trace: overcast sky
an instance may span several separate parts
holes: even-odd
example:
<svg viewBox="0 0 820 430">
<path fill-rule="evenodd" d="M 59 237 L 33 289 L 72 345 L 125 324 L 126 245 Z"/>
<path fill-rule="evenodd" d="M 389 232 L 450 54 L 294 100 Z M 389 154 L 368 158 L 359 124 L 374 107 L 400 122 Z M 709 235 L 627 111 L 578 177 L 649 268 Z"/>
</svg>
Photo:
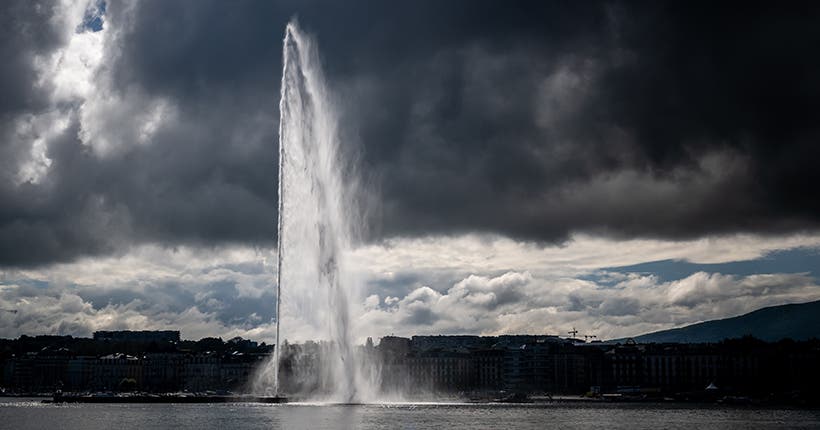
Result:
<svg viewBox="0 0 820 430">
<path fill-rule="evenodd" d="M 0 312 L 0 338 L 31 334 L 87 335 L 99 329 L 181 329 L 184 338 L 237 335 L 271 341 L 275 289 L 278 105 L 284 25 L 293 17 L 317 40 L 326 77 L 340 115 L 340 134 L 346 149 L 359 155 L 359 171 L 368 190 L 365 239 L 352 254 L 363 287 L 356 298 L 358 335 L 564 333 L 573 328 L 604 338 L 626 336 L 744 313 L 764 306 L 820 299 L 820 55 L 820 5 L 815 2 L 716 4 L 712 2 L 416 1 L 58 1 L 6 0 L 0 4 L 0 306 L 18 313 Z M 294 328 L 293 338 L 313 336 Z"/>
</svg>

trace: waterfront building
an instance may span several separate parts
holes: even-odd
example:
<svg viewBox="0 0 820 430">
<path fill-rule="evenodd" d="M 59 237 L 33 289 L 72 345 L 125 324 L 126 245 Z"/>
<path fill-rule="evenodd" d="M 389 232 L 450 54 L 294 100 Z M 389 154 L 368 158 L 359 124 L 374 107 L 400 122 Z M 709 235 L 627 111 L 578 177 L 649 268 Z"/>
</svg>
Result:
<svg viewBox="0 0 820 430">
<path fill-rule="evenodd" d="M 180 390 L 184 386 L 185 367 L 188 354 L 177 352 L 162 352 L 160 353 L 145 353 L 142 360 L 143 370 L 143 388 L 148 391 L 157 392 L 171 392 Z"/>
<path fill-rule="evenodd" d="M 92 387 L 98 390 L 111 391 L 119 390 L 122 383 L 128 380 L 133 380 L 137 388 L 142 387 L 143 377 L 143 368 L 141 359 L 127 354 L 118 353 L 99 357 L 93 369 L 92 376 Z"/>
</svg>

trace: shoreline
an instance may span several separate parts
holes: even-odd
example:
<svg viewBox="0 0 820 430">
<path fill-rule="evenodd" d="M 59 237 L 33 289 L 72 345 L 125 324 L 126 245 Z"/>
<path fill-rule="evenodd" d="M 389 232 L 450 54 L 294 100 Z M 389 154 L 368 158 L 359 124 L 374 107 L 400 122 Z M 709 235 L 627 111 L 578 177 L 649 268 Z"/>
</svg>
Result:
<svg viewBox="0 0 820 430">
<path fill-rule="evenodd" d="M 430 400 L 418 399 L 396 402 L 346 403 L 325 402 L 296 398 L 255 396 L 251 395 L 186 395 L 164 394 L 127 394 L 125 395 L 71 395 L 49 396 L 40 395 L 26 396 L 2 396 L 11 399 L 16 398 L 38 400 L 45 404 L 78 404 L 82 403 L 95 404 L 203 404 L 238 403 L 312 405 L 355 406 L 381 406 L 390 407 L 413 406 L 486 406 L 537 407 L 553 405 L 599 406 L 610 405 L 650 405 L 685 406 L 705 409 L 717 407 L 760 409 L 781 408 L 819 410 L 820 405 L 811 401 L 802 401 L 764 400 L 745 397 L 731 397 L 709 400 L 687 400 L 671 398 L 627 398 L 619 399 L 572 396 L 535 397 L 520 401 L 508 401 L 496 399 L 440 399 Z"/>
</svg>

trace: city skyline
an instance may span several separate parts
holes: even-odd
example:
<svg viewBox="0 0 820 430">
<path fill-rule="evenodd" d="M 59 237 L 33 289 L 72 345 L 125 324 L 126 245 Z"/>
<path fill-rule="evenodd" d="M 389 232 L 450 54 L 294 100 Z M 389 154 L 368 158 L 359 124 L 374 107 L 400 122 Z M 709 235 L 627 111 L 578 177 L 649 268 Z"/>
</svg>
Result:
<svg viewBox="0 0 820 430">
<path fill-rule="evenodd" d="M 0 50 L 7 59 L 0 68 L 0 310 L 0 338 L 42 334 L 85 336 L 100 330 L 181 330 L 190 338 L 238 336 L 272 343 L 275 323 L 278 113 L 282 33 L 292 16 L 318 42 L 328 87 L 340 113 L 340 142 L 359 162 L 364 230 L 348 261 L 361 290 L 354 298 L 353 331 L 359 338 L 419 334 L 565 334 L 570 328 L 608 340 L 743 314 L 763 307 L 820 300 L 820 226 L 817 111 L 816 6 L 806 2 L 779 9 L 756 3 L 740 12 L 729 5 L 599 2 L 577 4 L 520 2 L 518 9 L 492 2 L 391 4 L 387 2 L 235 2 L 61 2 L 13 1 L 0 6 Z M 316 331 L 283 315 L 289 341 L 318 338 Z"/>
</svg>

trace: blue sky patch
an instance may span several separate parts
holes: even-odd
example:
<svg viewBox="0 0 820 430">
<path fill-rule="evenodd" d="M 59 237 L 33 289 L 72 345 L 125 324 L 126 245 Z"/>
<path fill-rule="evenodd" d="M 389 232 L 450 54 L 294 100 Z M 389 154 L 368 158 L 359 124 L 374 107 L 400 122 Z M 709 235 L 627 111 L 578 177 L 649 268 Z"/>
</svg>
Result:
<svg viewBox="0 0 820 430">
<path fill-rule="evenodd" d="M 87 9 L 83 18 L 83 22 L 77 27 L 77 33 L 87 32 L 85 31 L 97 32 L 102 30 L 104 22 L 103 18 L 106 10 L 106 4 L 104 1 L 100 1 Z"/>
<path fill-rule="evenodd" d="M 698 272 L 719 273 L 729 275 L 746 276 L 755 274 L 776 273 L 808 273 L 816 279 L 820 273 L 820 249 L 814 248 L 797 248 L 788 250 L 776 251 L 758 259 L 714 264 L 693 263 L 681 260 L 664 260 L 649 262 L 626 266 L 602 268 L 599 272 L 583 277 L 604 285 L 615 283 L 605 275 L 606 272 L 650 274 L 657 276 L 661 282 L 666 282 L 682 279 Z"/>
</svg>

